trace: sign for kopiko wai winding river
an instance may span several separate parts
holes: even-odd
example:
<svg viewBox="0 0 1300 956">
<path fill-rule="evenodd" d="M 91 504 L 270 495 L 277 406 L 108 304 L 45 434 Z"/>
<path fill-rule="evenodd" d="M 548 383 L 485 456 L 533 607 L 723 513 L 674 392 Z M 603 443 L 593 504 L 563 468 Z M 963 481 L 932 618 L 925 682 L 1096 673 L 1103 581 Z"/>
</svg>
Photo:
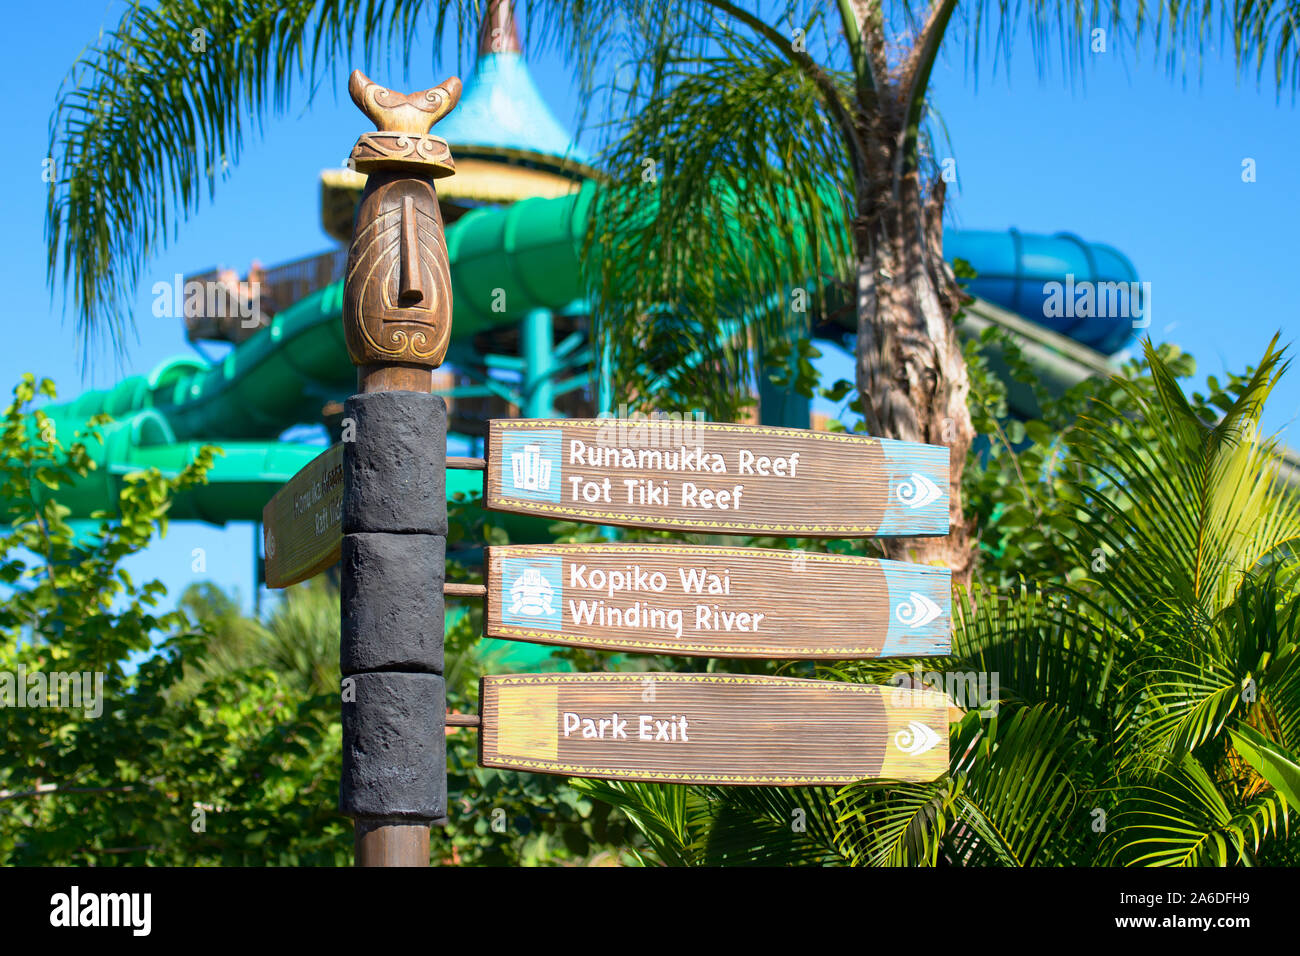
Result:
<svg viewBox="0 0 1300 956">
<path fill-rule="evenodd" d="M 942 692 L 888 686 L 771 677 L 666 673 L 502 675 L 480 678 L 480 762 L 483 766 L 562 775 L 697 784 L 798 786 L 844 784 L 864 779 L 932 781 L 948 770 L 949 721 L 961 713 Z"/>
<path fill-rule="evenodd" d="M 950 651 L 951 572 L 947 569 L 856 556 L 759 549 L 640 543 L 497 546 L 487 548 L 487 594 L 483 626 L 488 637 L 629 652 L 727 657 L 850 659 L 947 655 Z"/>
<path fill-rule="evenodd" d="M 769 534 L 829 538 L 945 535 L 949 532 L 948 448 L 838 433 L 761 426 L 674 421 L 581 420 L 492 420 L 489 431 L 486 503 L 490 509 L 612 525 L 747 535 Z"/>
</svg>

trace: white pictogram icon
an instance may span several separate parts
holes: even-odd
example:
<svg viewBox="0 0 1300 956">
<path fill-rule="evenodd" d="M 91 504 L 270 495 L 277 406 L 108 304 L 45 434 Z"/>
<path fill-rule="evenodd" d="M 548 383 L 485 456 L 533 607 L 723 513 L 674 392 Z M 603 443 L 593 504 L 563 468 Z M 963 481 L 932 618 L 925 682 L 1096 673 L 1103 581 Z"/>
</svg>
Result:
<svg viewBox="0 0 1300 956">
<path fill-rule="evenodd" d="M 512 603 L 509 613 L 533 616 L 550 616 L 554 614 L 552 603 L 553 599 L 553 587 L 539 569 L 530 567 L 524 569 L 511 586 L 511 595 Z"/>
<path fill-rule="evenodd" d="M 512 480 L 514 489 L 534 491 L 546 491 L 550 489 L 552 463 L 542 457 L 541 445 L 527 444 L 521 452 L 511 453 Z"/>
</svg>

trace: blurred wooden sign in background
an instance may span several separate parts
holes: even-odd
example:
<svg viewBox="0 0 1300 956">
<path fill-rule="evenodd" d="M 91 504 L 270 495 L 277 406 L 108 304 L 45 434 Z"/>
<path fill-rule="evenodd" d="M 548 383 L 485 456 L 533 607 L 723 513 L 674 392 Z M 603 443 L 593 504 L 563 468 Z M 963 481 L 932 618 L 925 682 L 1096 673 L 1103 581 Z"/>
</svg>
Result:
<svg viewBox="0 0 1300 956">
<path fill-rule="evenodd" d="M 263 509 L 263 539 L 265 558 L 265 580 L 268 588 L 281 588 L 309 579 L 340 560 L 342 537 L 343 469 L 343 444 L 336 443 L 306 465 L 276 493 Z"/>
</svg>

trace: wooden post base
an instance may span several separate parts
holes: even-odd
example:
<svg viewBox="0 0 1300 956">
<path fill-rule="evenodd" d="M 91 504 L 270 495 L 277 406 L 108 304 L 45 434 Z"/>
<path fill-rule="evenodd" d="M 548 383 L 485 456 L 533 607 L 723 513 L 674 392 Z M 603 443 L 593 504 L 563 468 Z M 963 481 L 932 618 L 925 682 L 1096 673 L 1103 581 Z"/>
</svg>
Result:
<svg viewBox="0 0 1300 956">
<path fill-rule="evenodd" d="M 425 867 L 429 865 L 430 842 L 430 829 L 428 824 L 397 824 L 355 820 L 355 866 L 366 867 Z"/>
<path fill-rule="evenodd" d="M 363 393 L 390 391 L 409 391 L 427 393 L 432 392 L 433 376 L 433 369 L 425 366 L 403 365 L 367 365 L 358 368 L 358 390 Z"/>
</svg>

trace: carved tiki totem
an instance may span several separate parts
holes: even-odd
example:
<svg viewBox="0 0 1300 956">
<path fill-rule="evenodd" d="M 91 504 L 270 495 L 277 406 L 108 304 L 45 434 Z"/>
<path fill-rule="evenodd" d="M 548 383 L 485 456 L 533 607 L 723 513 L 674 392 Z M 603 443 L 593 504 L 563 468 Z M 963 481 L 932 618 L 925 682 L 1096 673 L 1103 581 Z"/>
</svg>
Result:
<svg viewBox="0 0 1300 956">
<path fill-rule="evenodd" d="M 350 76 L 349 91 L 354 102 L 376 125 L 378 131 L 362 134 L 351 152 L 352 166 L 369 177 L 362 196 L 347 263 L 343 309 L 345 335 L 351 360 L 358 368 L 359 392 L 394 390 L 431 391 L 432 370 L 442 363 L 448 346 L 452 319 L 452 294 L 444 230 L 433 180 L 454 175 L 455 169 L 447 142 L 428 133 L 434 124 L 452 110 L 459 100 L 463 84 L 454 76 L 432 89 L 407 95 L 388 90 L 355 71 Z"/>
</svg>

